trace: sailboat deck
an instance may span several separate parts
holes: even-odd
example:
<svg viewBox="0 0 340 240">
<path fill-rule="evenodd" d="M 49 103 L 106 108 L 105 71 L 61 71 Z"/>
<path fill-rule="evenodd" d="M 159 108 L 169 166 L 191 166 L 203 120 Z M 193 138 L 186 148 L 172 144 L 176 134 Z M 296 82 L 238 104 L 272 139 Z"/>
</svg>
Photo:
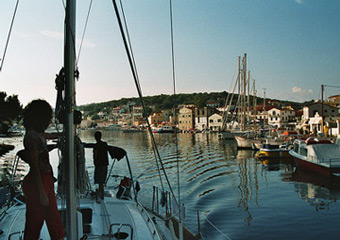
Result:
<svg viewBox="0 0 340 240">
<path fill-rule="evenodd" d="M 82 209 L 92 209 L 92 220 L 90 224 L 86 226 L 86 223 L 83 223 L 85 227 L 83 231 L 87 233 L 88 238 L 99 237 L 102 239 L 110 235 L 110 227 L 112 235 L 113 234 L 117 233 L 120 227 L 120 232 L 124 232 L 128 234 L 133 234 L 133 239 L 157 239 L 153 234 L 154 225 L 151 219 L 149 219 L 145 212 L 144 216 L 136 202 L 127 200 L 122 200 L 109 198 L 102 201 L 98 202 L 86 199 L 82 199 L 80 207 Z M 90 229 L 85 229 L 87 226 Z"/>
<path fill-rule="evenodd" d="M 87 235 L 87 239 L 120 239 L 115 237 L 118 233 L 127 235 L 127 239 L 143 239 L 147 240 L 158 239 L 163 239 L 163 236 L 159 236 L 155 228 L 162 228 L 162 232 L 170 236 L 170 232 L 164 232 L 165 226 L 162 226 L 162 221 L 155 221 L 154 216 L 150 217 L 149 213 L 142 209 L 136 202 L 129 200 L 121 200 L 113 198 L 105 198 L 105 200 L 97 202 L 93 199 L 89 198 L 80 199 L 79 215 L 78 219 L 82 218 L 82 225 L 83 234 L 79 234 L 80 236 Z M 0 234 L 0 240 L 5 239 L 20 239 L 20 235 L 23 234 L 25 223 L 25 205 L 21 205 L 7 210 L 6 213 L 1 221 L 3 234 Z M 40 239 L 50 239 L 46 225 L 45 223 L 41 231 Z"/>
</svg>

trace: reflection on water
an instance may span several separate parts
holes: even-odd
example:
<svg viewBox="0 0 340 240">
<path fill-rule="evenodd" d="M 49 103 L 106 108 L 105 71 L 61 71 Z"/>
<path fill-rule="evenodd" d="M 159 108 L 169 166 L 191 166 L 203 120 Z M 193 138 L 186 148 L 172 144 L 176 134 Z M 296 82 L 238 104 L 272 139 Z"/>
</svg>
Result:
<svg viewBox="0 0 340 240">
<path fill-rule="evenodd" d="M 246 212 L 246 216 L 245 221 L 249 227 L 252 217 L 248 204 L 248 201 L 254 196 L 256 203 L 257 201 L 258 191 L 257 178 L 258 180 L 256 162 L 251 160 L 254 155 L 254 151 L 250 150 L 238 150 L 236 158 L 238 160 L 239 176 L 240 179 L 239 182 L 240 197 L 238 206 Z"/>
<path fill-rule="evenodd" d="M 293 181 L 298 196 L 312 206 L 314 206 L 316 210 L 322 210 L 329 209 L 330 204 L 334 203 L 340 199 L 340 179 L 335 177 L 329 177 L 317 175 L 304 171 L 298 168 L 296 168 L 292 175 L 283 180 L 289 181 Z"/>
<path fill-rule="evenodd" d="M 197 225 L 196 210 L 200 212 L 202 234 L 204 238 L 214 240 L 227 239 L 226 234 L 232 239 L 293 239 L 299 236 L 306 239 L 325 238 L 337 238 L 340 231 L 330 223 L 340 221 L 339 213 L 340 209 L 339 201 L 340 191 L 339 184 L 332 179 L 321 179 L 295 169 L 294 164 L 285 160 L 259 161 L 254 159 L 254 151 L 248 150 L 237 150 L 236 142 L 232 140 L 220 141 L 217 134 L 178 134 L 177 141 L 174 134 L 155 134 L 155 139 L 166 170 L 174 191 L 177 195 L 177 159 L 180 163 L 181 197 L 186 207 L 186 225 L 196 233 Z M 148 191 L 159 180 L 157 167 L 154 161 L 153 147 L 150 136 L 146 133 L 125 133 L 118 131 L 103 131 L 103 140 L 112 145 L 124 148 L 127 152 L 132 165 L 132 170 L 140 182 L 142 189 L 139 194 L 139 199 L 151 208 L 152 194 Z M 91 149 L 86 149 L 86 162 L 91 179 L 94 171 Z M 80 138 L 85 142 L 94 142 L 94 131 L 79 131 Z M 123 160 L 115 163 L 112 175 L 123 175 L 127 173 L 123 166 Z M 57 153 L 51 153 L 52 164 L 57 165 Z M 118 184 L 119 179 L 112 178 L 110 184 Z M 17 139 L 18 144 L 17 150 L 22 147 L 21 139 Z M 307 227 L 300 222 L 308 222 Z"/>
</svg>

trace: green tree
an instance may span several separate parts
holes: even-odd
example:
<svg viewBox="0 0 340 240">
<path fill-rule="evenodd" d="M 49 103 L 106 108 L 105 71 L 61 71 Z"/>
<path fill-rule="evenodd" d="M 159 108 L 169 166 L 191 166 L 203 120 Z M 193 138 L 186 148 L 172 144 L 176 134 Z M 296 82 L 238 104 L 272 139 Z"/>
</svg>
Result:
<svg viewBox="0 0 340 240">
<path fill-rule="evenodd" d="M 13 124 L 13 123 L 18 122 L 21 118 L 22 112 L 23 110 L 17 95 L 7 96 L 6 92 L 0 92 L 0 133 L 5 134 L 7 133 L 9 129 Z"/>
</svg>

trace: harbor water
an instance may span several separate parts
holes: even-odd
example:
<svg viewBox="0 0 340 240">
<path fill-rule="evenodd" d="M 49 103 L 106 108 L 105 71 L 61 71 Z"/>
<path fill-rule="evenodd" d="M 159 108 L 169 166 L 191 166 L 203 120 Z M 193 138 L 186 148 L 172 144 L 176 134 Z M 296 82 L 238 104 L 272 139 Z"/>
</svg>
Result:
<svg viewBox="0 0 340 240">
<path fill-rule="evenodd" d="M 336 180 L 324 178 L 302 171 L 294 166 L 292 159 L 277 159 L 273 161 L 259 161 L 254 158 L 254 150 L 237 150 L 236 142 L 232 140 L 224 141 L 219 140 L 217 134 L 186 134 L 170 134 L 154 134 L 157 146 L 175 194 L 178 195 L 177 174 L 177 162 L 179 162 L 180 176 L 181 201 L 185 206 L 185 225 L 196 234 L 197 230 L 197 212 L 199 210 L 202 239 L 216 240 L 223 239 L 338 239 L 340 232 L 338 225 L 340 218 L 340 185 Z M 155 162 L 151 139 L 147 133 L 126 133 L 119 131 L 103 131 L 103 140 L 114 146 L 122 147 L 127 151 L 134 175 L 138 177 L 141 188 L 138 199 L 151 208 L 153 194 L 149 189 L 157 183 L 160 188 L 157 166 Z M 91 149 L 86 149 L 86 162 L 90 180 L 93 176 L 93 157 Z M 78 132 L 81 140 L 88 143 L 94 142 L 94 131 L 87 130 Z M 119 162 L 115 161 L 111 175 L 124 175 L 123 164 L 124 159 Z M 22 138 L 9 140 L 17 147 L 14 151 L 2 157 L 3 160 L 10 157 L 22 147 Z M 51 160 L 54 167 L 58 164 L 58 152 L 51 152 Z M 119 181 L 113 177 L 109 181 Z M 114 161 L 110 160 L 110 168 Z M 113 187 L 110 191 L 117 190 Z"/>
</svg>

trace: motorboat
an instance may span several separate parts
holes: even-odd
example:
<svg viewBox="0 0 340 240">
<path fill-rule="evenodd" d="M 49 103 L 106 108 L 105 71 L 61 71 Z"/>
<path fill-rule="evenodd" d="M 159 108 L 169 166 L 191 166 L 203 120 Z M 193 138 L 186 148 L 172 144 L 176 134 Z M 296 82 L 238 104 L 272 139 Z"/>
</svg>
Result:
<svg viewBox="0 0 340 240">
<path fill-rule="evenodd" d="M 288 144 L 287 143 L 283 144 L 278 144 L 264 143 L 266 144 L 262 144 L 259 150 L 254 156 L 260 159 L 280 158 L 284 158 L 291 157 L 289 153 L 290 147 L 292 147 Z"/>
<path fill-rule="evenodd" d="M 331 142 L 330 140 L 310 137 L 305 140 L 303 139 L 296 139 L 293 144 L 293 148 L 288 153 L 293 157 L 297 167 L 313 172 L 328 176 L 340 176 L 340 146 Z"/>
<path fill-rule="evenodd" d="M 153 133 L 175 133 L 176 131 L 177 130 L 170 125 L 162 125 L 159 127 L 153 127 L 152 130 Z"/>
</svg>

